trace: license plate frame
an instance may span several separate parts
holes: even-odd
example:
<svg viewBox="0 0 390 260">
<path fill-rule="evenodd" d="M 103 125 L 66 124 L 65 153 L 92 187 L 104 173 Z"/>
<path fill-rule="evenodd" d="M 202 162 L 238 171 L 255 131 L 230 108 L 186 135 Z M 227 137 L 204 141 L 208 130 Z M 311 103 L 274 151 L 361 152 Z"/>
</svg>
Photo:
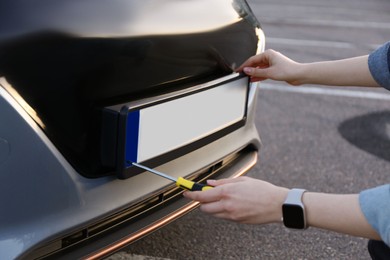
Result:
<svg viewBox="0 0 390 260">
<path fill-rule="evenodd" d="M 121 106 L 119 113 L 117 156 L 117 176 L 121 179 L 125 179 L 140 173 L 140 169 L 132 166 L 131 162 L 141 163 L 153 168 L 204 146 L 224 136 L 245 125 L 247 114 L 247 106 L 249 91 L 249 78 L 241 74 L 235 74 L 216 81 L 189 89 L 176 94 L 145 101 L 130 102 Z M 189 112 L 196 120 L 192 123 L 188 120 Z M 214 98 L 218 98 L 218 108 L 212 104 Z M 199 125 L 205 123 L 209 124 L 203 128 L 194 130 Z M 174 133 L 167 133 L 170 128 L 175 130 Z M 225 113 L 224 109 L 231 109 Z M 180 112 L 174 110 L 180 108 Z M 163 121 L 158 117 L 164 117 Z M 180 119 L 184 121 L 180 123 Z"/>
</svg>

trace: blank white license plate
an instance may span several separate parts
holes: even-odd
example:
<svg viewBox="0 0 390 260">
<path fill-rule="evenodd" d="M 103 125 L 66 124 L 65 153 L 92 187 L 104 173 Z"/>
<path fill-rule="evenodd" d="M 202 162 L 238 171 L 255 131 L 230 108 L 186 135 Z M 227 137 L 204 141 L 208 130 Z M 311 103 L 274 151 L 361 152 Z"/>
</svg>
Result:
<svg viewBox="0 0 390 260">
<path fill-rule="evenodd" d="M 245 122 L 248 90 L 248 77 L 238 77 L 218 84 L 215 86 L 209 86 L 203 90 L 192 93 L 187 93 L 174 99 L 170 99 L 157 102 L 141 108 L 129 108 L 126 124 L 125 153 L 126 166 L 131 166 L 131 162 L 145 162 L 176 151 L 189 152 L 191 149 L 191 144 L 195 144 L 194 149 L 198 146 L 206 144 L 226 134 L 223 130 L 239 123 Z M 213 139 L 207 137 L 215 135 Z M 219 136 L 215 133 L 221 133 Z M 198 144 L 203 141 L 203 144 Z"/>
</svg>

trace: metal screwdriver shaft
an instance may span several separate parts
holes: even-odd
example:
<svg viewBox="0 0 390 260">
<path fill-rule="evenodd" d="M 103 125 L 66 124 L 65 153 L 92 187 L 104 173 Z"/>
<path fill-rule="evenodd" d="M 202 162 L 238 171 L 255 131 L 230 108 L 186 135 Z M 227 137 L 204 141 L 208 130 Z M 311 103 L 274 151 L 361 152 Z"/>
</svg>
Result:
<svg viewBox="0 0 390 260">
<path fill-rule="evenodd" d="M 141 168 L 145 170 L 158 175 L 167 179 L 172 180 L 170 181 L 176 182 L 177 180 L 177 179 L 171 176 L 167 175 L 163 173 L 150 168 L 140 164 L 133 162 L 132 163 L 133 165 L 137 167 Z"/>
<path fill-rule="evenodd" d="M 132 162 L 132 166 L 133 165 L 140 168 L 172 181 L 175 182 L 178 187 L 188 190 L 193 191 L 202 191 L 207 190 L 213 188 L 210 186 L 206 185 L 187 180 L 181 177 L 177 178 L 168 175 L 150 168 L 145 166 L 138 163 Z"/>
</svg>

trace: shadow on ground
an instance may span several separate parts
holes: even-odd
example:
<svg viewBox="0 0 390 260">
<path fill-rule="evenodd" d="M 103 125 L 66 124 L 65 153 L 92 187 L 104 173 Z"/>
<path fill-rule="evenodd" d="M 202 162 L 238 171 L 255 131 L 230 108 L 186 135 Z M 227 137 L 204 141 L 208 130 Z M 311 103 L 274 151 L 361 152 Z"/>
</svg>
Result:
<svg viewBox="0 0 390 260">
<path fill-rule="evenodd" d="M 340 134 L 349 142 L 355 146 L 369 153 L 388 161 L 390 161 L 390 111 L 382 111 L 363 115 L 349 119 L 341 123 L 338 128 Z"/>
</svg>

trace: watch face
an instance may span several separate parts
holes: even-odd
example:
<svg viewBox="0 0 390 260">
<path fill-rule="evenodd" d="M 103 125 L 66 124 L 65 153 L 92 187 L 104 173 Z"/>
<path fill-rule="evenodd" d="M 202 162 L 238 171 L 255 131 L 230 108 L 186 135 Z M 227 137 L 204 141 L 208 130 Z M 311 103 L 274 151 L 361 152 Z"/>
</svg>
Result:
<svg viewBox="0 0 390 260">
<path fill-rule="evenodd" d="M 300 205 L 288 204 L 283 204 L 282 210 L 283 212 L 283 221 L 285 226 L 289 228 L 304 229 L 305 227 L 304 210 Z"/>
</svg>

